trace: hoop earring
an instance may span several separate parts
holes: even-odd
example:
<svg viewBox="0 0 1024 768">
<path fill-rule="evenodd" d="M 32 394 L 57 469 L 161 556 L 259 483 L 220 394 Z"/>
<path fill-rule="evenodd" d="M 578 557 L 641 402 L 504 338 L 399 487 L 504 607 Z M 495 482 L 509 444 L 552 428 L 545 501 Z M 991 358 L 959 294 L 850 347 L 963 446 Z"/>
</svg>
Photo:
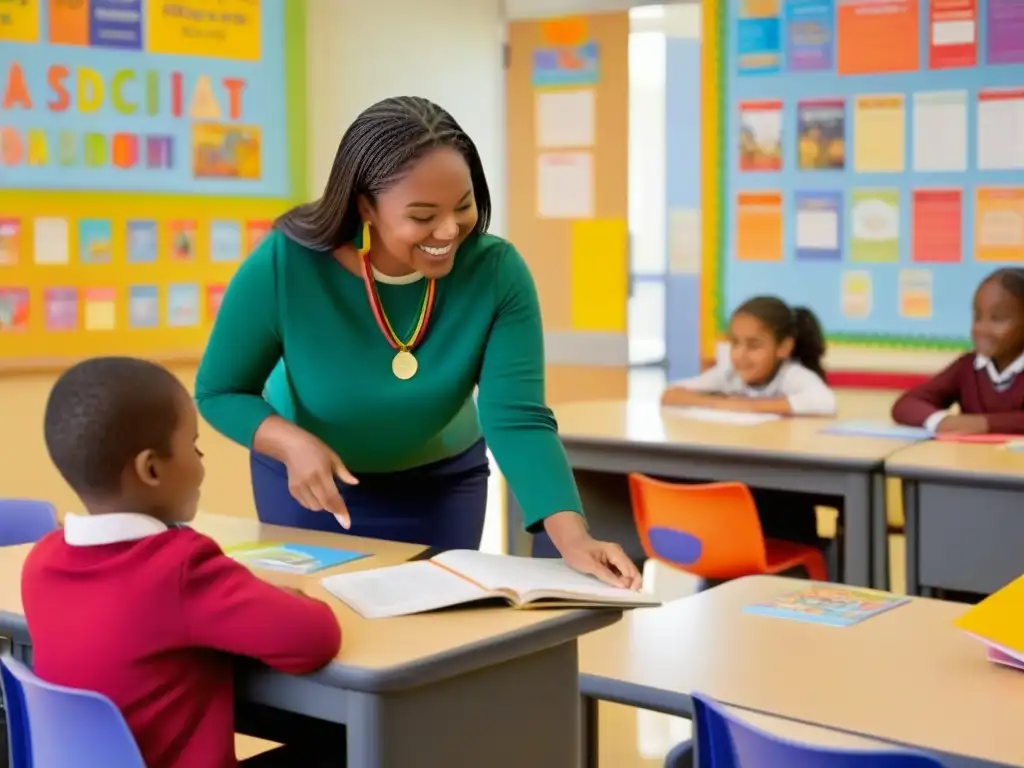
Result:
<svg viewBox="0 0 1024 768">
<path fill-rule="evenodd" d="M 371 236 L 370 231 L 371 229 L 369 221 L 364 221 L 361 233 L 359 248 L 360 255 L 364 255 L 371 249 Z"/>
</svg>

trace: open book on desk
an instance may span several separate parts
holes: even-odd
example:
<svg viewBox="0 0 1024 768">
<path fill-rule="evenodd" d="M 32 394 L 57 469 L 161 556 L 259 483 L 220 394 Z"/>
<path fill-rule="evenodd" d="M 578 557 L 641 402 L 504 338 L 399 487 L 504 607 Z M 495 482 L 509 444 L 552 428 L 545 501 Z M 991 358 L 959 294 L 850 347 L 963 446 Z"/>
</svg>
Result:
<svg viewBox="0 0 1024 768">
<path fill-rule="evenodd" d="M 588 607 L 633 607 L 657 605 L 661 602 L 652 596 L 606 585 L 594 577 L 575 572 L 561 560 L 496 555 L 467 550 L 451 550 L 426 560 L 372 570 L 341 574 L 324 578 L 321 582 L 325 589 L 365 618 L 386 618 L 413 614 L 493 599 L 503 599 L 515 608 Z"/>
</svg>

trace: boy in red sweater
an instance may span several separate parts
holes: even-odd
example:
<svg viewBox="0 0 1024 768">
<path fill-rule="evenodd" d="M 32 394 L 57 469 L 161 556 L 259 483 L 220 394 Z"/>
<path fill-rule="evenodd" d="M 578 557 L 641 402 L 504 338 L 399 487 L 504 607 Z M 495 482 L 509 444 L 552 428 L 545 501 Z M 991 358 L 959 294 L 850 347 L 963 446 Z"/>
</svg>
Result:
<svg viewBox="0 0 1024 768">
<path fill-rule="evenodd" d="M 67 514 L 63 528 L 38 542 L 26 560 L 22 580 L 23 605 L 33 643 L 35 672 L 55 684 L 101 692 L 120 708 L 149 768 L 232 768 L 238 765 L 234 751 L 233 657 L 249 656 L 287 674 L 309 674 L 333 660 L 340 649 L 340 627 L 327 604 L 268 584 L 225 555 L 214 541 L 182 525 L 195 517 L 204 471 L 197 445 L 197 415 L 189 394 L 172 374 L 157 365 L 131 358 L 96 358 L 73 366 L 56 381 L 45 410 L 45 439 L 52 461 L 87 509 L 88 515 Z M 279 766 L 300 766 L 287 745 L 279 752 Z M 261 766 L 272 761 L 261 755 Z"/>
<path fill-rule="evenodd" d="M 968 434 L 994 433 L 1007 434 L 1024 434 L 1024 340 L 1024 270 L 1008 268 L 997 270 L 986 278 L 977 289 L 974 299 L 972 334 L 974 352 L 963 355 L 932 379 L 904 393 L 893 406 L 892 417 L 897 423 L 925 427 L 934 432 Z M 947 410 L 956 403 L 961 413 L 952 414 Z"/>
</svg>

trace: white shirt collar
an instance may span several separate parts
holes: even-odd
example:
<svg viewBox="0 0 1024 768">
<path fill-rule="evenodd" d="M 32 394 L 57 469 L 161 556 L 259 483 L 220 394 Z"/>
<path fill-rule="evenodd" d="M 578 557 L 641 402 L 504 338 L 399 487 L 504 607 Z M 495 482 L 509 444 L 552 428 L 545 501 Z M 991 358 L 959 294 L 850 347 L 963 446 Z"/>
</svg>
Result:
<svg viewBox="0 0 1024 768">
<path fill-rule="evenodd" d="M 162 533 L 168 530 L 168 526 L 155 518 L 135 513 L 115 513 L 100 515 L 81 515 L 68 512 L 64 519 L 64 536 L 66 543 L 72 546 L 95 546 L 139 540 L 144 538 Z"/>
<path fill-rule="evenodd" d="M 974 366 L 977 371 L 985 370 L 993 384 L 1003 384 L 1011 380 L 1024 370 L 1024 354 L 1021 355 L 1008 365 L 1001 371 L 997 371 L 993 361 L 989 358 L 978 353 L 975 358 Z"/>
<path fill-rule="evenodd" d="M 376 282 L 395 285 L 403 285 L 415 283 L 423 278 L 423 274 L 417 271 L 412 272 L 408 274 L 399 276 L 392 276 L 384 274 L 371 265 L 372 274 Z"/>
</svg>

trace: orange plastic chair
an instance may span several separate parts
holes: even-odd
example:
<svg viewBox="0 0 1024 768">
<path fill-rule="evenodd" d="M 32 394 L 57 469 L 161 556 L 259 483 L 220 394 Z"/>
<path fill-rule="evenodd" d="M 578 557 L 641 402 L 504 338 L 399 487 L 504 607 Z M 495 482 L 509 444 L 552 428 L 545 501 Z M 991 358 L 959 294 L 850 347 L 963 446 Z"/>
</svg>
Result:
<svg viewBox="0 0 1024 768">
<path fill-rule="evenodd" d="M 723 580 L 758 574 L 776 574 L 803 567 L 811 579 L 825 581 L 828 577 L 826 560 L 822 551 L 812 546 L 764 537 L 753 496 L 745 483 L 733 482 L 688 485 L 664 482 L 634 473 L 628 476 L 633 513 L 639 536 L 647 557 L 664 563 L 705 579 Z"/>
</svg>

